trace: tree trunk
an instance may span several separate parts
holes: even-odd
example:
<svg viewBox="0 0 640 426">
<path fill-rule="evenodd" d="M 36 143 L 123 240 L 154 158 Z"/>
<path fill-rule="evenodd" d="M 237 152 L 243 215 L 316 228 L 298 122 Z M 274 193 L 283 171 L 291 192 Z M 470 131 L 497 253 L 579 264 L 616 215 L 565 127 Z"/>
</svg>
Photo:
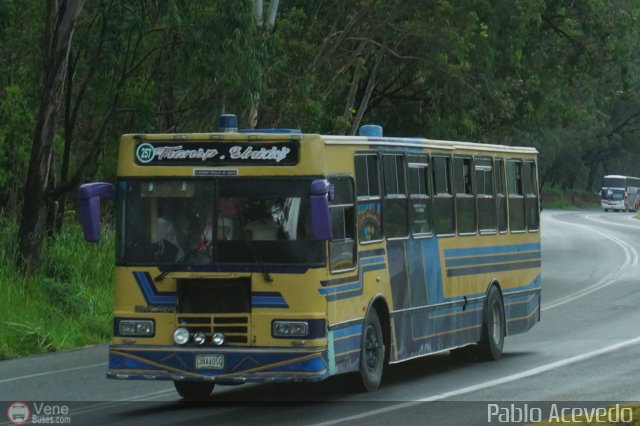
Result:
<svg viewBox="0 0 640 426">
<path fill-rule="evenodd" d="M 39 264 L 43 237 L 46 233 L 46 221 L 48 214 L 48 195 L 54 150 L 54 143 L 58 114 L 64 86 L 70 47 L 76 21 L 85 0 L 50 0 L 48 4 L 48 27 L 45 35 L 46 39 L 45 73 L 43 93 L 38 113 L 23 200 L 21 219 L 18 237 L 19 261 L 23 270 L 28 273 L 33 273 Z"/>
<path fill-rule="evenodd" d="M 375 63 L 369 75 L 369 77 L 365 92 L 355 117 L 352 123 L 351 129 L 348 135 L 355 135 L 357 130 L 360 125 L 362 119 L 366 110 L 374 88 L 375 87 L 378 69 L 383 57 L 382 53 L 377 53 Z"/>
</svg>

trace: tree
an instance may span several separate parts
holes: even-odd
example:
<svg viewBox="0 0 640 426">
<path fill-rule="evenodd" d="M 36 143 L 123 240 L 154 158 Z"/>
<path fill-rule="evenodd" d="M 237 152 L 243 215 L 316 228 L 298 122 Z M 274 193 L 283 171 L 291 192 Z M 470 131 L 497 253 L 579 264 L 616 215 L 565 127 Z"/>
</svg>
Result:
<svg viewBox="0 0 640 426">
<path fill-rule="evenodd" d="M 48 212 L 47 205 L 47 192 L 54 184 L 54 141 L 67 68 L 67 63 L 76 21 L 83 6 L 85 0 L 49 0 L 45 36 L 45 57 L 44 84 L 40 106 L 37 116 L 23 200 L 22 212 L 18 238 L 19 261 L 26 272 L 33 272 L 39 263 L 42 240 L 45 234 L 45 224 Z"/>
</svg>

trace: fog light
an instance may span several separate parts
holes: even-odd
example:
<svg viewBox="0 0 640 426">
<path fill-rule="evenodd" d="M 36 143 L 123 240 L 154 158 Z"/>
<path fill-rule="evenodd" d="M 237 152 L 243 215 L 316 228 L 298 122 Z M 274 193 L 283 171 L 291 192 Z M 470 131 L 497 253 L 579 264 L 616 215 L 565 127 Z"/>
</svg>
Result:
<svg viewBox="0 0 640 426">
<path fill-rule="evenodd" d="M 121 336 L 132 336 L 151 337 L 155 334 L 154 320 L 118 320 L 118 334 Z"/>
<path fill-rule="evenodd" d="M 194 335 L 193 339 L 195 344 L 201 345 L 205 343 L 206 337 L 205 333 L 203 332 L 196 332 Z"/>
<path fill-rule="evenodd" d="M 272 326 L 272 333 L 273 337 L 306 337 L 308 333 L 309 326 L 307 321 L 273 321 Z"/>
<path fill-rule="evenodd" d="M 212 337 L 212 341 L 215 345 L 220 346 L 224 344 L 225 338 L 224 334 L 221 332 L 215 332 Z"/>
<path fill-rule="evenodd" d="M 189 331 L 185 328 L 181 327 L 177 329 L 176 329 L 173 336 L 174 342 L 179 345 L 183 345 L 187 343 L 189 339 Z"/>
</svg>

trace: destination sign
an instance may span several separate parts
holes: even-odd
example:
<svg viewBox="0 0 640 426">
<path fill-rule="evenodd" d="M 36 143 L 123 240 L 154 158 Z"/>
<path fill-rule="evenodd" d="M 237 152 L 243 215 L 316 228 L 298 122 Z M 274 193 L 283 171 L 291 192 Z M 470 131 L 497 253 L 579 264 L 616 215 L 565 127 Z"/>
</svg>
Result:
<svg viewBox="0 0 640 426">
<path fill-rule="evenodd" d="M 202 143 L 186 142 L 143 142 L 136 145 L 135 152 L 135 160 L 138 165 L 196 166 L 253 165 L 258 166 L 289 166 L 297 164 L 299 160 L 299 143 L 295 141 L 259 143 L 211 142 Z"/>
</svg>

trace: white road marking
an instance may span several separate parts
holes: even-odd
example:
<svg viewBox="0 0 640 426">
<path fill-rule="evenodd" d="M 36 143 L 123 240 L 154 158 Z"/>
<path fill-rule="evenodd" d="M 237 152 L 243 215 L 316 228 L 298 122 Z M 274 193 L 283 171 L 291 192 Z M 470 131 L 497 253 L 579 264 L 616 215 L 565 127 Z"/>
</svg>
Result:
<svg viewBox="0 0 640 426">
<path fill-rule="evenodd" d="M 420 404 L 424 402 L 437 401 L 478 391 L 530 377 L 590 359 L 631 346 L 640 344 L 640 336 L 632 339 L 627 340 L 599 349 L 586 353 L 554 362 L 500 378 L 484 382 L 451 391 L 424 397 L 417 400 L 393 405 L 375 410 L 315 424 L 311 426 L 328 426 L 358 420 L 377 415 L 412 407 Z"/>
<path fill-rule="evenodd" d="M 33 374 L 16 377 L 3 379 L 0 379 L 0 383 L 4 383 L 37 377 L 53 374 L 79 370 L 97 367 L 104 367 L 108 365 L 105 361 L 100 363 L 75 367 L 63 369 L 56 370 Z"/>
<path fill-rule="evenodd" d="M 637 267 L 639 262 L 639 255 L 636 249 L 626 242 L 616 237 L 594 229 L 582 224 L 561 221 L 550 215 L 551 219 L 566 225 L 585 229 L 585 232 L 595 233 L 609 240 L 624 250 L 625 260 L 622 266 L 613 270 L 594 284 L 569 295 L 559 298 L 548 304 L 544 304 L 541 309 L 543 311 L 555 308 L 574 301 L 616 283 L 622 276 L 628 268 Z M 608 222 L 601 221 L 591 218 L 587 215 L 584 217 L 593 221 L 609 224 Z M 620 225 L 624 227 L 630 225 Z"/>
</svg>

